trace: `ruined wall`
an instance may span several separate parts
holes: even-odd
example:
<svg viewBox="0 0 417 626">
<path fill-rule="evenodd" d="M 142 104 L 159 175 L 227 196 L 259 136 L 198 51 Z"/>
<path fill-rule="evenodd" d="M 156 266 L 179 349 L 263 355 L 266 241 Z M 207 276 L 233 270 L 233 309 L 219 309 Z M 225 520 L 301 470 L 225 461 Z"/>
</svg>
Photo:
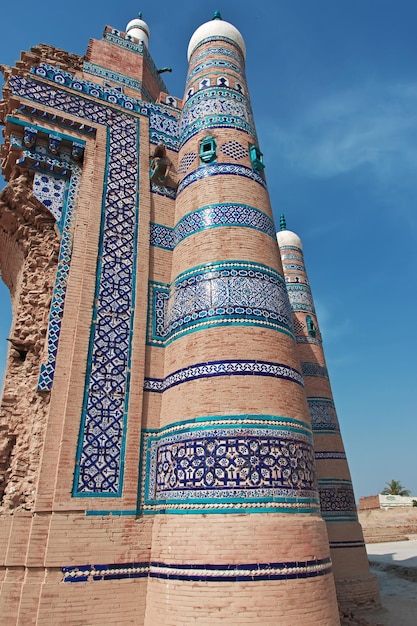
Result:
<svg viewBox="0 0 417 626">
<path fill-rule="evenodd" d="M 31 189 L 31 174 L 16 172 L 16 176 L 0 195 L 0 265 L 3 279 L 12 294 L 13 322 L 9 339 L 10 343 L 0 414 L 0 486 L 1 510 L 20 508 L 31 510 L 34 502 L 34 495 L 48 409 L 49 397 L 43 395 L 36 390 L 40 361 L 46 337 L 49 308 L 55 276 L 59 245 L 58 237 L 54 229 L 54 218 L 33 195 Z"/>
</svg>

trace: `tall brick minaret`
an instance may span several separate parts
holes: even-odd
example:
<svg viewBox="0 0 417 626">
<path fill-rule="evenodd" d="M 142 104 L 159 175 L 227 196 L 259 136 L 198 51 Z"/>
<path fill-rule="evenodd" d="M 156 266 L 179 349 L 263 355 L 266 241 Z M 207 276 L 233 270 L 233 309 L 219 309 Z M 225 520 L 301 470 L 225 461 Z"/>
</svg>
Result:
<svg viewBox="0 0 417 626">
<path fill-rule="evenodd" d="M 161 514 L 154 519 L 151 562 L 163 564 L 164 578 L 150 578 L 146 624 L 183 624 L 201 618 L 212 624 L 256 623 L 339 624 L 339 620 L 325 524 L 319 514 L 311 430 L 293 330 L 292 315 L 285 286 L 264 173 L 264 165 L 255 130 L 245 75 L 245 45 L 240 32 L 217 15 L 194 32 L 188 48 L 189 68 L 180 125 L 179 170 L 183 168 L 176 199 L 171 285 L 166 310 L 165 380 L 177 381 L 163 392 L 160 428 L 149 451 L 155 505 Z"/>
<path fill-rule="evenodd" d="M 339 605 L 347 607 L 354 601 L 357 605 L 379 602 L 379 593 L 376 578 L 370 571 L 361 527 L 359 523 L 351 479 L 333 399 L 322 343 L 322 339 L 304 261 L 302 242 L 296 234 L 286 229 L 285 217 L 281 215 L 280 230 L 277 234 L 287 289 L 293 313 L 294 328 L 304 379 L 314 437 L 314 445 L 320 497 L 321 514 L 327 525 Z"/>
</svg>

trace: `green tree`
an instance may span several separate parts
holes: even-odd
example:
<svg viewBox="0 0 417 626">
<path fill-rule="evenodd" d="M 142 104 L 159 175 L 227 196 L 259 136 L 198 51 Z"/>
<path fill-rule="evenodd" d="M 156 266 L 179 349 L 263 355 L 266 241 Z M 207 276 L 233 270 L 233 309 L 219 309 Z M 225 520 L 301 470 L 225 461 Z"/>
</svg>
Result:
<svg viewBox="0 0 417 626">
<path fill-rule="evenodd" d="M 391 480 L 391 481 L 386 483 L 387 486 L 382 490 L 381 495 L 391 495 L 410 496 L 410 491 L 404 488 L 400 481 L 395 480 Z"/>
</svg>

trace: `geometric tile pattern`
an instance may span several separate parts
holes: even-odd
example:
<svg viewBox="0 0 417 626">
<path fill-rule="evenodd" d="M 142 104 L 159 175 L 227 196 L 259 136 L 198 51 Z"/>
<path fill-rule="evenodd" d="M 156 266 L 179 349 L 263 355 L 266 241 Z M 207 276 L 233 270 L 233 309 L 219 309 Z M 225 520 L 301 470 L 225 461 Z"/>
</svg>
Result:
<svg viewBox="0 0 417 626">
<path fill-rule="evenodd" d="M 328 380 L 328 374 L 326 366 L 315 362 L 301 362 L 303 376 L 308 376 L 319 377 L 324 378 Z"/>
<path fill-rule="evenodd" d="M 221 46 L 214 46 L 216 47 L 211 47 L 198 54 L 194 57 L 193 62 L 195 63 L 208 56 L 227 56 L 235 59 L 238 63 L 242 64 L 243 58 L 240 54 L 231 49 L 227 47 Z"/>
<path fill-rule="evenodd" d="M 210 176 L 223 175 L 236 175 L 248 178 L 266 188 L 266 184 L 262 176 L 252 169 L 243 165 L 222 163 L 213 163 L 202 167 L 201 167 L 191 172 L 183 178 L 178 187 L 177 196 L 189 185 Z"/>
<path fill-rule="evenodd" d="M 150 245 L 165 249 L 172 251 L 174 248 L 174 230 L 171 228 L 160 224 L 150 223 Z"/>
<path fill-rule="evenodd" d="M 176 190 L 165 186 L 159 185 L 153 182 L 151 182 L 151 192 L 175 200 L 176 196 Z"/>
<path fill-rule="evenodd" d="M 40 173 L 36 172 L 34 176 L 33 185 L 33 192 L 37 199 L 47 207 L 58 222 L 60 221 L 63 209 L 64 201 L 64 196 L 66 189 L 66 181 L 44 173 Z"/>
<path fill-rule="evenodd" d="M 214 263 L 192 269 L 179 275 L 172 286 L 168 302 L 166 298 L 166 287 L 163 297 L 158 299 L 158 289 L 151 307 L 151 318 L 157 322 L 150 330 L 159 334 L 150 338 L 152 342 L 172 341 L 187 332 L 191 332 L 215 325 L 256 325 L 274 329 L 293 336 L 292 316 L 284 281 L 279 273 L 264 265 L 238 261 L 230 261 L 221 263 Z"/>
<path fill-rule="evenodd" d="M 256 136 L 252 112 L 248 99 L 237 91 L 228 88 L 218 87 L 211 87 L 191 96 L 184 105 L 181 118 L 180 129 L 181 145 L 201 130 L 216 128 L 237 128 L 246 132 L 254 137 Z"/>
<path fill-rule="evenodd" d="M 177 370 L 163 379 L 149 378 L 145 378 L 144 385 L 144 390 L 156 392 L 160 393 L 180 384 L 193 380 L 222 376 L 243 375 L 256 376 L 268 376 L 293 382 L 303 386 L 304 382 L 301 373 L 295 369 L 283 364 L 269 362 L 257 360 L 243 360 L 236 359 L 232 360 L 224 360 L 201 363 Z"/>
<path fill-rule="evenodd" d="M 224 154 L 235 160 L 238 160 L 249 157 L 249 153 L 247 149 L 237 141 L 229 141 L 221 146 L 220 151 Z"/>
<path fill-rule="evenodd" d="M 339 432 L 339 426 L 335 407 L 332 399 L 321 397 L 307 397 L 313 432 L 328 431 Z"/>
<path fill-rule="evenodd" d="M 316 460 L 346 460 L 346 455 L 344 452 L 334 451 L 315 451 L 315 456 Z"/>
<path fill-rule="evenodd" d="M 155 245 L 162 248 L 171 250 L 187 237 L 208 228 L 229 226 L 235 226 L 253 228 L 270 236 L 275 239 L 275 227 L 273 222 L 270 217 L 263 212 L 257 209 L 247 205 L 235 203 L 233 204 L 225 203 L 223 204 L 215 204 L 202 207 L 195 211 L 184 216 L 177 224 L 174 229 L 158 224 L 151 224 L 150 241 L 151 245 Z"/>
<path fill-rule="evenodd" d="M 133 562 L 127 563 L 73 566 L 60 568 L 63 574 L 63 582 L 86 582 L 121 579 L 132 579 L 146 577 L 173 580 L 204 582 L 232 582 L 278 580 L 286 580 L 315 577 L 329 574 L 332 570 L 330 557 L 322 559 L 315 559 L 299 562 L 276 562 L 251 564 L 221 564 L 217 565 L 196 563 L 190 564 L 185 563 L 177 564 L 158 562 Z"/>
<path fill-rule="evenodd" d="M 290 508 L 315 510 L 318 502 L 315 481 L 314 456 L 311 433 L 307 425 L 300 421 L 282 417 L 263 415 L 228 415 L 202 418 L 181 422 L 177 422 L 158 431 L 144 431 L 143 438 L 141 496 L 143 510 L 155 512 L 162 510 L 193 512 L 199 510 L 210 511 L 212 503 L 216 504 L 215 511 L 231 512 L 241 505 L 247 510 L 260 508 L 271 510 Z"/>
<path fill-rule="evenodd" d="M 213 67 L 224 69 L 229 69 L 239 74 L 243 73 L 242 72 L 242 67 L 233 63 L 232 62 L 220 59 L 211 59 L 193 67 L 193 68 L 189 73 L 187 77 L 187 87 L 190 80 L 197 74 L 203 71 Z M 205 71 L 205 75 L 209 74 Z"/>
<path fill-rule="evenodd" d="M 320 508 L 322 517 L 327 521 L 358 521 L 354 494 L 350 480 L 328 479 L 319 480 Z"/>
<path fill-rule="evenodd" d="M 98 76 L 113 81 L 117 82 L 139 91 L 143 91 L 142 81 L 132 78 L 128 76 L 108 69 L 91 62 L 84 61 L 83 66 L 84 71 L 90 74 Z M 146 92 L 145 96 L 147 100 L 151 100 L 151 97 Z"/>
<path fill-rule="evenodd" d="M 198 156 L 194 153 L 188 152 L 182 157 L 178 168 L 178 172 L 182 174 L 184 174 L 191 166 L 197 157 Z"/>
<path fill-rule="evenodd" d="M 314 306 L 310 288 L 308 285 L 297 283 L 287 283 L 287 289 L 292 309 L 295 311 L 303 311 L 315 314 Z"/>
<path fill-rule="evenodd" d="M 123 474 L 124 440 L 130 379 L 130 345 L 134 306 L 134 274 L 136 259 L 137 197 L 138 187 L 138 120 L 110 106 L 111 100 L 102 105 L 77 92 L 77 87 L 64 72 L 58 72 L 50 78 L 56 85 L 39 83 L 32 79 L 13 76 L 10 81 L 13 91 L 20 96 L 90 121 L 108 126 L 109 138 L 111 148 L 108 152 L 105 193 L 100 240 L 100 260 L 97 273 L 96 302 L 90 336 L 90 355 L 87 372 L 73 495 L 96 496 L 117 496 L 121 494 Z M 72 87 L 73 93 L 61 90 L 61 83 Z"/>
<path fill-rule="evenodd" d="M 67 283 L 71 260 L 73 236 L 73 226 L 75 210 L 81 177 L 81 168 L 73 164 L 72 169 L 72 175 L 65 193 L 65 203 L 62 213 L 59 217 L 60 229 L 62 234 L 55 281 L 49 315 L 46 352 L 46 360 L 41 364 L 37 390 L 42 391 L 48 391 L 52 389 L 60 333 L 64 308 Z M 56 187 L 55 178 L 52 188 Z"/>
</svg>

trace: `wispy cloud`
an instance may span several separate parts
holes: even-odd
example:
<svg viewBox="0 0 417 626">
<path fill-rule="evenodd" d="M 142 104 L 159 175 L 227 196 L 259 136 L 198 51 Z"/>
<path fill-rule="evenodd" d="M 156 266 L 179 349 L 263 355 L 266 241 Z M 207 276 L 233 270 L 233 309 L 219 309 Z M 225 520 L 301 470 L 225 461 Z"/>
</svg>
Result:
<svg viewBox="0 0 417 626">
<path fill-rule="evenodd" d="M 272 138 L 279 147 L 281 156 L 287 160 L 293 168 L 300 169 L 310 176 L 326 178 L 353 171 L 363 166 L 367 166 L 377 181 L 387 182 L 391 179 L 403 179 L 416 170 L 417 164 L 417 81 L 416 83 L 389 85 L 371 84 L 346 91 L 330 94 L 308 105 L 291 118 L 285 127 L 275 125 Z"/>
</svg>

